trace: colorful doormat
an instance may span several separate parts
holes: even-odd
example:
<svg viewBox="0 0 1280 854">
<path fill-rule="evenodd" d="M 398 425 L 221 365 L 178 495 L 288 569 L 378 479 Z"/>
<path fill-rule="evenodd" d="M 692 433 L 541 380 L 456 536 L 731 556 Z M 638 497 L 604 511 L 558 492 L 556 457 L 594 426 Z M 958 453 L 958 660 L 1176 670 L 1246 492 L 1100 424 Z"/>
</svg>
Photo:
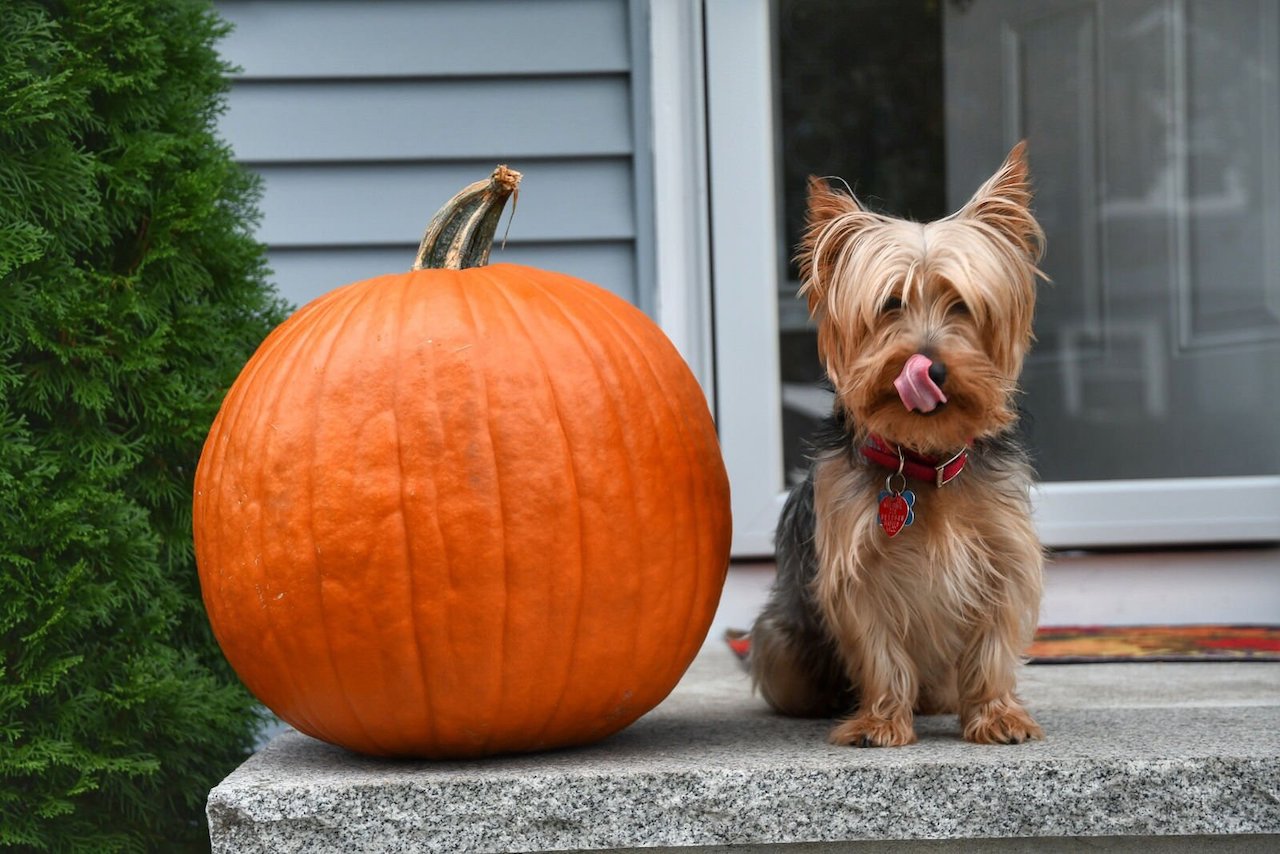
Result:
<svg viewBox="0 0 1280 854">
<path fill-rule="evenodd" d="M 1121 662 L 1260 661 L 1280 661 L 1280 626 L 1178 625 L 1174 626 L 1123 626 L 1041 627 L 1028 652 L 1031 664 L 1050 664 Z M 745 661 L 750 649 L 750 637 L 745 632 L 729 630 L 725 639 L 738 658 Z"/>
<path fill-rule="evenodd" d="M 1180 625 L 1169 626 L 1085 627 L 1041 627 L 1028 652 L 1031 662 L 1040 664 L 1138 661 L 1280 661 L 1280 626 Z"/>
</svg>

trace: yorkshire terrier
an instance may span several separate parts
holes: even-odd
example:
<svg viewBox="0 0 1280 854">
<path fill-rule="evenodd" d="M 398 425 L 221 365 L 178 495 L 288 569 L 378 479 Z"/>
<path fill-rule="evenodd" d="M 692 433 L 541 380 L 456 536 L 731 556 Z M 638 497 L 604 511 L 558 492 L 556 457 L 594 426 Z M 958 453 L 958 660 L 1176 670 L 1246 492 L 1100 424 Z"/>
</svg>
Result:
<svg viewBox="0 0 1280 854">
<path fill-rule="evenodd" d="M 981 743 L 1021 743 L 1044 735 L 1015 692 L 1016 673 L 1037 621 L 1042 589 L 1043 552 L 1030 517 L 1031 467 L 1014 435 L 1016 382 L 1031 342 L 1035 288 L 1044 235 L 1033 215 L 1024 143 L 1016 145 L 998 170 L 957 213 L 925 225 L 870 212 L 853 197 L 810 178 L 806 229 L 798 255 L 802 288 L 818 330 L 818 350 L 835 393 L 834 412 L 814 444 L 808 477 L 790 493 L 777 529 L 777 577 L 768 601 L 752 628 L 750 664 L 754 683 L 772 708 L 786 715 L 816 717 L 850 714 L 830 730 L 830 743 L 866 747 L 906 745 L 916 740 L 912 714 L 959 714 L 965 740 Z"/>
</svg>

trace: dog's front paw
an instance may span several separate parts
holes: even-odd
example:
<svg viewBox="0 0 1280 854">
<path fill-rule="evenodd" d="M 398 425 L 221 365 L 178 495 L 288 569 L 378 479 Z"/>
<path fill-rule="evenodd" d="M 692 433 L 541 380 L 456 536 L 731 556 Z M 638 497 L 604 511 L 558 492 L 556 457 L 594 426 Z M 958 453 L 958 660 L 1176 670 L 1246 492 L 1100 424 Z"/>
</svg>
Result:
<svg viewBox="0 0 1280 854">
<path fill-rule="evenodd" d="M 996 700 L 977 706 L 965 715 L 964 738 L 969 741 L 982 744 L 1019 744 L 1031 740 L 1039 740 L 1044 738 L 1043 730 L 1019 702 L 1006 700 Z"/>
<path fill-rule="evenodd" d="M 889 747 L 906 745 L 916 742 L 916 737 L 910 717 L 887 718 L 865 714 L 861 714 L 843 721 L 831 730 L 827 740 L 833 745 L 863 747 Z"/>
</svg>

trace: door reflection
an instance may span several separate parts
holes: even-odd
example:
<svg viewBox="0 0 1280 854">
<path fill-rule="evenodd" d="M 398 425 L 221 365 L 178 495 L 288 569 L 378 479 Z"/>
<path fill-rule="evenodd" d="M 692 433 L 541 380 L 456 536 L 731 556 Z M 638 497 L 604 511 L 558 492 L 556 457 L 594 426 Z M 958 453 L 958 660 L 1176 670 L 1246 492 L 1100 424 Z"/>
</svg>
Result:
<svg viewBox="0 0 1280 854">
<path fill-rule="evenodd" d="M 859 199 L 873 209 L 924 221 L 946 215 L 942 3 L 935 0 L 783 0 L 778 4 L 779 84 L 784 220 L 782 258 L 791 259 L 804 225 L 805 182 L 808 175 L 838 176 L 850 182 Z M 815 332 L 808 320 L 805 302 L 794 297 L 799 285 L 794 263 L 790 262 L 778 300 L 782 389 L 784 458 L 789 486 L 805 464 L 804 440 L 832 408 L 817 356 Z"/>
</svg>

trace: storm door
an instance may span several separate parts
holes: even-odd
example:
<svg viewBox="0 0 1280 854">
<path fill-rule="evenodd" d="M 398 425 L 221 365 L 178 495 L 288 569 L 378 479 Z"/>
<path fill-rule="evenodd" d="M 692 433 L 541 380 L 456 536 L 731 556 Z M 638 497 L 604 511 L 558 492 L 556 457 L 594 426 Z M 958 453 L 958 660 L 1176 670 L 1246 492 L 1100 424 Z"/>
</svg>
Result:
<svg viewBox="0 0 1280 854">
<path fill-rule="evenodd" d="M 829 403 L 788 260 L 797 235 L 804 173 L 845 176 L 888 211 L 927 220 L 959 207 L 1017 139 L 1028 138 L 1037 192 L 1036 211 L 1049 236 L 1044 268 L 1053 281 L 1040 289 L 1036 347 L 1023 376 L 1026 432 L 1044 483 L 1037 496 L 1037 521 L 1046 543 L 1062 546 L 1280 540 L 1280 3 L 1263 0 L 806 0 L 723 4 L 707 2 L 709 138 L 712 180 L 713 259 L 750 258 L 765 266 L 758 242 L 734 237 L 773 228 L 772 268 L 761 269 L 778 297 L 751 321 L 731 296 L 740 283 L 715 279 L 715 301 L 742 315 L 717 324 L 717 374 L 732 368 L 732 353 L 758 347 L 762 329 L 777 337 L 777 386 L 768 393 L 720 396 L 720 420 L 746 419 L 755 438 L 735 436 L 726 449 L 732 479 L 750 484 L 751 496 L 735 495 L 735 510 L 748 524 L 738 551 L 760 551 L 769 516 L 803 457 L 803 439 Z M 735 158 L 734 175 L 751 174 L 742 154 L 765 139 L 772 185 L 757 182 L 757 196 L 717 197 L 716 159 Z M 743 57 L 762 57 L 771 64 L 772 89 L 731 82 L 752 77 Z M 743 25 L 742 10 L 757 7 L 756 31 Z M 773 102 L 746 109 L 763 89 Z M 775 489 L 760 487 L 762 465 Z M 772 52 L 758 48 L 765 28 Z"/>
</svg>

